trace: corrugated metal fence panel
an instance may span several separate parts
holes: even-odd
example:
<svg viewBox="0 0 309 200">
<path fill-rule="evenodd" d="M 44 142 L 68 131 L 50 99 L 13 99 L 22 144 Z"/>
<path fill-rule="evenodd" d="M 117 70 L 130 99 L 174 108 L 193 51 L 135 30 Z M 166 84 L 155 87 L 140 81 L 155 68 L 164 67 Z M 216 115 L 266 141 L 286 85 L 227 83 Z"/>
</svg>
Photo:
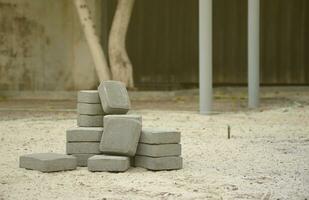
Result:
<svg viewBox="0 0 309 200">
<path fill-rule="evenodd" d="M 134 9 L 127 40 L 128 51 L 134 65 L 134 73 L 136 85 L 140 88 L 162 89 L 197 86 L 198 82 L 198 0 L 137 0 Z M 309 46 L 309 35 L 308 31 L 309 23 L 309 2 L 305 0 L 261 0 L 261 83 L 266 84 L 309 84 L 309 62 L 307 54 Z M 214 84 L 246 84 L 247 78 L 247 0 L 214 0 L 213 9 L 213 30 Z M 107 16 L 105 33 L 105 43 L 114 12 L 116 0 L 107 0 L 103 10 Z"/>
</svg>

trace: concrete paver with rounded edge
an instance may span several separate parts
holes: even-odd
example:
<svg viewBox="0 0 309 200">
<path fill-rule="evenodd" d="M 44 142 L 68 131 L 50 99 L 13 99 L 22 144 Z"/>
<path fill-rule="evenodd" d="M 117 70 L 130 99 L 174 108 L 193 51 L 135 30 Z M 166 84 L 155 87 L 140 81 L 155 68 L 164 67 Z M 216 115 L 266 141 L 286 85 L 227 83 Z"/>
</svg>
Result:
<svg viewBox="0 0 309 200">
<path fill-rule="evenodd" d="M 152 144 L 163 144 L 176 143 L 180 143 L 181 137 L 181 136 L 180 132 L 172 129 L 162 128 L 143 128 L 141 134 L 139 141 L 139 142 L 143 143 Z"/>
<path fill-rule="evenodd" d="M 140 136 L 141 130 L 142 125 L 141 125 L 140 121 L 134 119 L 126 118 L 120 118 L 111 116 L 104 118 L 104 123 L 105 125 L 104 130 L 100 144 L 100 149 L 102 153 L 108 154 L 134 156 L 136 152 L 138 141 Z"/>
<path fill-rule="evenodd" d="M 97 90 L 82 90 L 78 92 L 77 98 L 77 102 L 84 103 L 89 103 L 100 104 L 101 102 L 99 96 L 99 94 Z"/>
<path fill-rule="evenodd" d="M 98 142 L 73 142 L 69 143 L 66 143 L 66 153 L 69 154 L 100 154 L 99 145 L 101 144 Z"/>
<path fill-rule="evenodd" d="M 102 81 L 99 86 L 98 89 L 99 95 L 104 112 L 108 114 L 124 114 L 128 112 L 130 108 L 130 100 L 125 86 L 122 82 L 116 81 Z"/>
<path fill-rule="evenodd" d="M 81 127 L 103 127 L 103 115 L 78 115 L 77 121 L 77 125 Z"/>
<path fill-rule="evenodd" d="M 101 155 L 97 155 L 90 157 L 88 160 L 88 170 L 90 171 L 97 172 L 101 171 L 102 172 L 108 172 L 106 171 L 115 172 L 123 172 L 130 168 L 130 159 L 129 157 L 121 156 Z"/>
<path fill-rule="evenodd" d="M 66 138 L 67 142 L 100 142 L 102 137 L 103 129 L 102 127 L 75 127 L 66 130 Z"/>
<path fill-rule="evenodd" d="M 52 172 L 68 170 L 72 170 L 76 169 L 77 163 L 77 161 L 75 157 L 68 155 L 56 153 L 35 153 L 31 154 L 28 154 L 20 156 L 19 164 L 21 168 L 36 170 L 43 172 Z"/>
<path fill-rule="evenodd" d="M 149 144 L 139 143 L 137 148 L 136 155 L 140 155 L 154 157 L 160 157 L 173 156 L 177 156 L 181 155 L 181 144 Z"/>
<path fill-rule="evenodd" d="M 145 156 L 135 156 L 134 160 L 134 164 L 136 167 L 140 167 L 155 171 L 164 170 L 172 170 L 181 169 L 182 167 L 182 157 L 173 156 L 169 157 L 159 157 L 157 158 Z"/>
<path fill-rule="evenodd" d="M 101 104 L 97 104 L 83 103 L 77 103 L 77 112 L 78 114 L 87 115 L 103 115 L 104 113 L 103 109 Z"/>
</svg>

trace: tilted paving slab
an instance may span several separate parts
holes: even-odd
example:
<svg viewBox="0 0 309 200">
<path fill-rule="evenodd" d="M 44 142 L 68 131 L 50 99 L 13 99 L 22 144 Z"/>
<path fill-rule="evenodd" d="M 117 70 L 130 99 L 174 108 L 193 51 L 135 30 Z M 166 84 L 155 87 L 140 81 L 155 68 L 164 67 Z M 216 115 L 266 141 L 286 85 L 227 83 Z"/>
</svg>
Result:
<svg viewBox="0 0 309 200">
<path fill-rule="evenodd" d="M 102 137 L 103 129 L 102 127 L 75 127 L 66 130 L 66 138 L 67 142 L 100 142 Z"/>
<path fill-rule="evenodd" d="M 86 103 L 90 103 L 99 104 L 101 103 L 98 91 L 96 90 L 82 90 L 78 92 L 77 98 L 77 102 Z"/>
<path fill-rule="evenodd" d="M 100 154 L 99 145 L 101 144 L 98 142 L 73 142 L 69 143 L 66 143 L 66 153 L 69 154 Z"/>
<path fill-rule="evenodd" d="M 88 158 L 92 157 L 93 156 L 98 155 L 96 154 L 72 154 L 72 156 L 76 157 L 77 161 L 77 166 L 81 167 L 85 167 L 87 166 Z"/>
<path fill-rule="evenodd" d="M 136 167 L 140 167 L 155 171 L 166 170 L 172 170 L 181 169 L 182 167 L 182 161 L 183 163 L 182 157 L 173 156 L 169 157 L 157 157 L 139 156 L 135 156 L 134 160 L 134 164 Z"/>
<path fill-rule="evenodd" d="M 142 125 L 142 117 L 141 115 L 127 114 L 116 114 L 112 115 L 105 115 L 103 120 L 103 124 L 104 126 L 104 121 L 108 120 L 109 118 L 113 118 L 113 119 L 117 118 L 126 119 L 131 119 L 138 120 Z"/>
<path fill-rule="evenodd" d="M 130 108 L 130 100 L 125 86 L 122 82 L 116 81 L 102 81 L 99 86 L 98 89 L 99 95 L 104 112 L 108 114 L 124 114 L 128 112 Z"/>
<path fill-rule="evenodd" d="M 101 115 L 78 115 L 77 121 L 77 125 L 81 127 L 103 127 L 103 117 L 105 116 Z"/>
<path fill-rule="evenodd" d="M 160 157 L 173 156 L 177 156 L 181 155 L 181 144 L 149 144 L 139 143 L 137 148 L 136 155 L 140 155 L 154 157 Z"/>
<path fill-rule="evenodd" d="M 124 118 L 113 117 L 104 118 L 104 126 L 105 124 L 104 130 L 100 144 L 100 148 L 101 152 L 108 154 L 123 155 L 130 156 L 134 156 L 136 152 L 138 141 L 140 136 L 141 130 L 142 125 L 141 125 L 140 121 L 134 119 Z"/>
<path fill-rule="evenodd" d="M 122 156 L 102 155 L 96 155 L 94 156 L 89 158 L 88 161 L 88 169 L 89 171 L 98 172 L 123 172 L 130 168 L 130 158 L 128 157 Z"/>
<path fill-rule="evenodd" d="M 154 144 L 163 144 L 176 143 L 180 143 L 181 137 L 181 136 L 180 132 L 172 129 L 162 128 L 143 128 L 141 134 L 139 141 L 139 142 L 143 143 Z"/>
<path fill-rule="evenodd" d="M 20 167 L 23 168 L 41 171 L 42 172 L 54 172 L 59 171 L 72 170 L 76 169 L 77 163 L 77 161 L 75 157 L 68 155 L 56 153 L 34 153 L 32 154 L 28 154 L 20 156 L 19 163 Z"/>
<path fill-rule="evenodd" d="M 81 103 L 77 103 L 77 112 L 78 114 L 89 115 L 103 115 L 104 113 L 103 109 L 101 104 L 97 104 Z"/>
</svg>

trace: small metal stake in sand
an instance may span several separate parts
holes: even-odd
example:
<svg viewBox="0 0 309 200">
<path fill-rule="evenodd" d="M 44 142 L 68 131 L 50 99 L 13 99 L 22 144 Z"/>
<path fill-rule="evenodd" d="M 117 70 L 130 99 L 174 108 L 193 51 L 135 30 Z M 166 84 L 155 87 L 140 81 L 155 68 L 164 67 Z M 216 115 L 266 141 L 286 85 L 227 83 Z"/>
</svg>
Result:
<svg viewBox="0 0 309 200">
<path fill-rule="evenodd" d="M 228 139 L 230 139 L 230 125 L 227 126 L 228 134 Z"/>
</svg>

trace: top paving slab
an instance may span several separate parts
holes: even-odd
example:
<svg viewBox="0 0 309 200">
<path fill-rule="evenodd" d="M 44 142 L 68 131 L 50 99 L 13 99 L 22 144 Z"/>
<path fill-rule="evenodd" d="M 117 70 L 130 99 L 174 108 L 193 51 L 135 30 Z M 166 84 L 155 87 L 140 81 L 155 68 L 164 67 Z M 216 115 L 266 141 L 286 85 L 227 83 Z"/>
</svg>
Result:
<svg viewBox="0 0 309 200">
<path fill-rule="evenodd" d="M 180 143 L 181 137 L 181 136 L 180 132 L 172 129 L 156 128 L 143 128 L 141 134 L 139 141 L 140 143 L 155 144 L 169 144 Z"/>
<path fill-rule="evenodd" d="M 97 90 L 82 90 L 78 92 L 77 98 L 77 102 L 82 103 L 88 103 L 101 104 L 100 97 L 99 99 L 99 94 Z"/>
<path fill-rule="evenodd" d="M 102 81 L 98 88 L 99 95 L 104 112 L 108 114 L 125 114 L 129 111 L 130 107 L 130 100 L 125 86 L 122 82 L 116 81 Z"/>
</svg>

